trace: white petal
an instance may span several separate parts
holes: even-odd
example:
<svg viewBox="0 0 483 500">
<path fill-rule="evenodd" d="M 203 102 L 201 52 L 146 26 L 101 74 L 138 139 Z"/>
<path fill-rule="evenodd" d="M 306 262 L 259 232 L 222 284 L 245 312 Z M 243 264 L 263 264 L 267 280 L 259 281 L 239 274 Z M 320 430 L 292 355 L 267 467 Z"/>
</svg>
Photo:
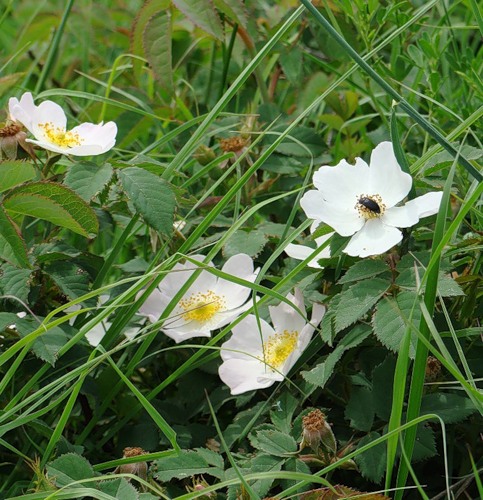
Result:
<svg viewBox="0 0 483 500">
<path fill-rule="evenodd" d="M 101 322 L 97 324 L 87 332 L 85 336 L 90 345 L 96 348 L 100 343 L 111 325 L 110 323 Z"/>
<path fill-rule="evenodd" d="M 419 221 L 419 217 L 417 211 L 416 206 L 407 204 L 400 207 L 393 207 L 387 210 L 381 218 L 381 220 L 385 225 L 404 228 L 411 227 Z"/>
<path fill-rule="evenodd" d="M 138 314 L 143 316 L 147 316 L 151 322 L 156 322 L 159 318 L 166 307 L 166 297 L 157 287 L 148 297 L 140 308 Z M 144 290 L 138 293 L 138 297 L 144 293 Z"/>
<path fill-rule="evenodd" d="M 48 123 L 52 124 L 55 128 L 59 128 L 62 130 L 66 130 L 67 119 L 62 107 L 51 101 L 47 100 L 42 102 L 36 109 L 35 115 L 32 119 L 32 124 L 34 129 L 33 134 L 39 140 L 45 137 L 44 131 L 39 125 Z"/>
<path fill-rule="evenodd" d="M 399 202 L 409 193 L 412 183 L 412 177 L 408 174 L 403 172 L 396 159 L 391 142 L 382 142 L 372 151 L 370 163 L 370 180 L 368 192 L 362 191 L 363 194 L 373 195 L 379 194 L 387 208 L 395 206 Z"/>
<path fill-rule="evenodd" d="M 177 343 L 179 343 L 192 338 L 201 337 L 210 337 L 212 332 L 208 331 L 194 331 L 190 330 L 188 331 L 169 329 L 162 328 L 163 333 L 172 339 Z"/>
<path fill-rule="evenodd" d="M 251 288 L 241 285 L 219 278 L 214 291 L 217 294 L 224 295 L 227 309 L 233 309 L 237 308 L 246 302 L 251 292 Z M 253 261 L 247 254 L 238 254 L 230 257 L 221 270 L 226 273 L 250 282 L 254 282 L 259 271 L 254 272 L 253 265 Z"/>
<path fill-rule="evenodd" d="M 260 329 L 255 315 L 249 315 L 232 328 L 232 337 L 221 345 L 221 357 L 225 360 L 234 358 L 243 359 L 253 359 L 253 357 L 263 357 L 263 342 L 275 333 L 273 329 L 267 322 L 260 318 Z"/>
<path fill-rule="evenodd" d="M 263 364 L 255 360 L 250 361 L 239 359 L 228 359 L 222 363 L 219 369 L 219 375 L 221 379 L 230 389 L 232 395 L 237 395 L 248 391 L 265 388 L 274 384 L 275 380 L 263 377 Z"/>
<path fill-rule="evenodd" d="M 16 98 L 9 98 L 9 114 L 11 118 L 21 123 L 32 133 L 32 120 L 36 112 L 36 107 L 33 100 L 32 94 L 29 92 L 22 94 L 20 101 Z"/>
<path fill-rule="evenodd" d="M 286 330 L 290 332 L 295 331 L 300 333 L 306 323 L 306 314 L 303 296 L 299 289 L 295 289 L 295 295 L 287 294 L 287 299 L 296 307 L 301 311 L 302 315 L 290 305 L 283 302 L 276 306 L 269 306 L 270 317 L 271 317 L 274 328 L 277 333 L 282 333 Z"/>
<path fill-rule="evenodd" d="M 174 296 L 186 282 L 196 270 L 200 269 L 200 266 L 188 261 L 185 263 L 178 263 L 169 271 L 168 271 L 159 285 L 160 289 L 169 296 Z M 205 258 L 203 255 L 194 255 L 189 257 L 201 263 Z M 205 265 L 214 266 L 211 262 Z"/>
<path fill-rule="evenodd" d="M 227 325 L 233 321 L 244 312 L 251 308 L 253 305 L 253 301 L 249 300 L 244 304 L 237 308 L 231 309 L 226 311 L 220 312 L 216 314 L 216 323 L 211 328 L 211 330 L 221 328 Z"/>
<path fill-rule="evenodd" d="M 360 158 L 356 158 L 355 165 L 351 165 L 345 160 L 340 161 L 338 165 L 334 167 L 324 166 L 314 173 L 313 180 L 314 185 L 322 194 L 323 199 L 331 205 L 335 204 L 338 205 L 353 207 L 355 204 L 359 195 L 364 192 L 369 180 L 369 166 Z"/>
<path fill-rule="evenodd" d="M 316 250 L 308 246 L 298 245 L 290 243 L 286 246 L 284 250 L 288 256 L 294 258 L 298 260 L 305 260 Z M 308 262 L 307 266 L 314 268 L 321 269 L 323 268 L 318 264 L 318 260 L 322 258 L 324 253 L 326 249 L 320 253 L 313 259 Z"/>
<path fill-rule="evenodd" d="M 359 214 L 355 207 L 357 201 L 355 196 L 351 204 L 340 201 L 334 201 L 329 203 L 325 201 L 320 191 L 311 190 L 305 193 L 300 202 L 300 203 L 308 218 L 314 219 L 324 222 L 330 226 L 338 233 L 343 236 L 351 236 L 364 225 L 364 220 Z M 340 186 L 339 190 L 344 190 Z"/>
<path fill-rule="evenodd" d="M 380 219 L 373 219 L 366 222 L 362 230 L 358 232 L 353 236 L 344 250 L 344 252 L 352 256 L 366 257 L 373 255 L 378 255 L 383 253 L 401 241 L 402 237 L 402 233 L 396 228 L 384 225 Z"/>
<path fill-rule="evenodd" d="M 297 348 L 300 352 L 300 354 L 305 350 L 311 339 L 314 332 L 318 326 L 326 312 L 326 307 L 318 303 L 313 304 L 311 319 L 309 324 L 308 322 L 301 331 L 299 335 L 298 343 Z"/>
<path fill-rule="evenodd" d="M 419 218 L 427 217 L 437 213 L 439 210 L 443 193 L 441 192 L 430 192 L 426 194 L 409 201 L 406 204 L 406 206 L 414 207 L 416 210 Z"/>
</svg>

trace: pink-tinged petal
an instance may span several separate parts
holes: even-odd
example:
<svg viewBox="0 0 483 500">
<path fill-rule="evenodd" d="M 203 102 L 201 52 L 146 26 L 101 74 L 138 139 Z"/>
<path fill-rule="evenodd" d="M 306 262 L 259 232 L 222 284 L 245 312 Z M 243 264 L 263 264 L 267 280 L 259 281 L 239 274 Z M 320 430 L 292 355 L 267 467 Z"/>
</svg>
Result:
<svg viewBox="0 0 483 500">
<path fill-rule="evenodd" d="M 403 228 L 411 227 L 419 221 L 419 217 L 415 206 L 406 204 L 406 205 L 399 207 L 393 207 L 387 210 L 381 218 L 383 224 L 394 227 L 398 227 Z"/>
<path fill-rule="evenodd" d="M 301 205 L 308 218 L 316 219 L 325 223 L 332 227 L 338 233 L 343 236 L 351 236 L 364 225 L 364 220 L 359 214 L 355 207 L 357 199 L 354 197 L 350 204 L 339 201 L 334 201 L 330 203 L 326 202 L 320 192 L 321 191 L 312 190 L 305 193 L 300 202 Z M 338 187 L 342 191 L 342 187 Z"/>
<path fill-rule="evenodd" d="M 300 290 L 296 288 L 293 295 L 289 293 L 286 297 L 292 304 L 288 304 L 283 302 L 276 306 L 269 306 L 269 312 L 274 328 L 277 333 L 282 333 L 286 330 L 290 332 L 300 332 L 306 323 L 306 314 L 303 296 Z M 293 307 L 294 306 L 300 310 L 301 314 Z"/>
<path fill-rule="evenodd" d="M 260 318 L 260 328 L 255 315 L 249 315 L 232 328 L 232 337 L 222 344 L 220 354 L 223 360 L 235 358 L 240 359 L 251 359 L 254 357 L 263 357 L 263 342 L 275 333 L 272 327 L 264 320 Z"/>
<path fill-rule="evenodd" d="M 403 172 L 396 159 L 391 142 L 382 142 L 372 151 L 370 163 L 370 180 L 367 192 L 363 191 L 362 194 L 372 195 L 379 194 L 387 208 L 392 207 L 405 198 L 411 189 L 412 179 L 410 175 Z"/>
<path fill-rule="evenodd" d="M 222 363 L 219 369 L 219 375 L 221 379 L 230 389 L 232 395 L 236 395 L 253 390 L 266 388 L 274 384 L 275 380 L 264 377 L 263 364 L 256 360 L 228 359 Z"/>
<path fill-rule="evenodd" d="M 389 226 L 383 224 L 380 219 L 373 219 L 366 222 L 362 230 L 358 232 L 353 236 L 344 250 L 348 255 L 355 256 L 364 257 L 381 254 L 385 252 L 401 241 L 402 237 L 402 233 L 396 228 Z"/>
<path fill-rule="evenodd" d="M 369 166 L 360 158 L 356 158 L 355 165 L 351 165 L 345 160 L 340 161 L 338 165 L 334 167 L 323 166 L 314 173 L 313 180 L 314 185 L 321 193 L 323 198 L 329 205 L 354 206 L 359 195 L 365 192 L 369 177 Z"/>
<path fill-rule="evenodd" d="M 414 208 L 417 212 L 419 218 L 424 218 L 436 214 L 439 210 L 443 193 L 441 192 L 430 192 L 426 194 L 409 201 L 406 203 L 406 207 Z"/>
</svg>

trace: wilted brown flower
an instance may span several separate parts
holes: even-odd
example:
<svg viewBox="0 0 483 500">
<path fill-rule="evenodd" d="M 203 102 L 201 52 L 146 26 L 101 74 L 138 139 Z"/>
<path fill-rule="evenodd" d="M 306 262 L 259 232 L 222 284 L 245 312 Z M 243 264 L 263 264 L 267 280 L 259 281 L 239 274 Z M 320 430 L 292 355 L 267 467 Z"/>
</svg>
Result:
<svg viewBox="0 0 483 500">
<path fill-rule="evenodd" d="M 223 152 L 229 152 L 240 153 L 243 149 L 250 142 L 241 136 L 236 136 L 229 138 L 220 140 L 220 146 Z"/>
<path fill-rule="evenodd" d="M 124 464 L 120 465 L 115 469 L 114 473 L 124 473 L 133 474 L 138 476 L 145 481 L 147 478 L 147 462 L 134 462 L 136 463 Z M 146 451 L 139 447 L 126 447 L 123 451 L 123 458 L 127 458 L 134 457 L 146 454 Z"/>
<path fill-rule="evenodd" d="M 428 356 L 425 369 L 425 377 L 426 381 L 431 382 L 435 381 L 439 376 L 441 372 L 441 362 L 436 358 L 432 356 Z"/>
<path fill-rule="evenodd" d="M 1 159 L 5 158 L 11 160 L 18 158 L 18 146 L 20 146 L 24 152 L 34 159 L 35 159 L 35 154 L 32 145 L 26 141 L 27 135 L 22 126 L 16 122 L 8 120 L 0 129 L 0 157 Z"/>
<path fill-rule="evenodd" d="M 337 452 L 337 446 L 336 439 L 330 427 L 325 418 L 325 415 L 320 409 L 315 409 L 302 418 L 303 429 L 302 442 L 302 448 L 305 446 L 311 447 L 315 454 L 326 453 L 331 456 L 335 456 Z"/>
</svg>

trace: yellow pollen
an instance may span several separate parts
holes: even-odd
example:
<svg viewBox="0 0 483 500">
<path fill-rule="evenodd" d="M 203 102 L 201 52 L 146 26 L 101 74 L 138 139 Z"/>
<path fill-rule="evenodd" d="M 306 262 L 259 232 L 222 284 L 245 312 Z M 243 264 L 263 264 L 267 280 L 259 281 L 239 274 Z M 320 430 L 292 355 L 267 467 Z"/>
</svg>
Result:
<svg viewBox="0 0 483 500">
<path fill-rule="evenodd" d="M 181 315 L 187 321 L 193 321 L 206 322 L 212 319 L 215 314 L 221 310 L 225 310 L 226 306 L 224 296 L 215 294 L 213 291 L 209 290 L 203 294 L 202 292 L 194 293 L 189 297 L 180 301 L 179 306 L 186 312 Z"/>
<path fill-rule="evenodd" d="M 384 204 L 380 195 L 378 194 L 369 195 L 367 194 L 362 194 L 356 197 L 356 204 L 354 208 L 358 211 L 360 216 L 367 220 L 381 217 L 384 213 L 386 209 L 386 205 Z"/>
<path fill-rule="evenodd" d="M 264 361 L 270 368 L 280 368 L 285 362 L 290 355 L 296 348 L 299 332 L 285 330 L 281 333 L 277 333 L 269 337 L 263 346 Z"/>
<path fill-rule="evenodd" d="M 82 142 L 82 140 L 78 133 L 75 133 L 71 131 L 67 131 L 60 127 L 55 127 L 50 121 L 45 123 L 39 124 L 39 127 L 43 129 L 45 136 L 48 140 L 50 142 L 60 147 L 72 147 L 79 146 Z"/>
</svg>

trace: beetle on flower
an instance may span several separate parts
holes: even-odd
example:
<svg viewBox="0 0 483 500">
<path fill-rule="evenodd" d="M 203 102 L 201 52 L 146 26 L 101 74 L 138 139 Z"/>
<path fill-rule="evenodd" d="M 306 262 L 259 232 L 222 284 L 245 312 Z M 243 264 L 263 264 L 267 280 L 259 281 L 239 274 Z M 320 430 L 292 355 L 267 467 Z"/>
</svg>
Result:
<svg viewBox="0 0 483 500">
<path fill-rule="evenodd" d="M 154 323 L 161 318 L 165 320 L 161 328 L 164 333 L 178 343 L 194 337 L 210 337 L 213 330 L 223 327 L 235 319 L 243 312 L 251 307 L 252 303 L 247 300 L 251 292 L 250 288 L 225 279 L 219 278 L 207 270 L 203 269 L 192 285 L 188 289 L 177 303 L 169 318 L 163 318 L 163 314 L 167 307 L 186 282 L 199 267 L 190 262 L 183 264 L 177 263 L 139 309 L 139 314 L 146 316 Z M 237 254 L 228 259 L 221 271 L 249 282 L 254 282 L 259 270 L 254 270 L 252 258 L 245 254 Z M 193 255 L 191 259 L 201 262 L 206 258 L 201 255 Z M 211 262 L 207 266 L 214 266 Z"/>
<path fill-rule="evenodd" d="M 249 391 L 269 387 L 278 381 L 282 381 L 308 345 L 316 328 L 325 314 L 325 306 L 315 303 L 313 307 L 311 321 L 307 322 L 305 315 L 305 308 L 303 296 L 299 289 L 295 289 L 294 295 L 289 293 L 286 297 L 292 304 L 287 304 L 283 302 L 277 306 L 270 306 L 269 311 L 273 327 L 260 317 L 259 324 L 255 315 L 249 315 L 232 328 L 233 335 L 229 340 L 221 345 L 221 355 L 223 362 L 219 368 L 219 375 L 222 381 L 230 387 L 231 394 L 236 395 Z"/>
<path fill-rule="evenodd" d="M 10 118 L 22 124 L 36 139 L 25 139 L 27 141 L 49 151 L 66 155 L 81 156 L 99 155 L 108 151 L 114 146 L 117 132 L 117 126 L 113 121 L 103 124 L 83 123 L 67 131 L 67 118 L 62 108 L 57 104 L 49 100 L 43 101 L 39 106 L 35 106 L 31 92 L 23 93 L 21 99 L 9 98 L 9 110 Z"/>
<path fill-rule="evenodd" d="M 352 256 L 364 257 L 382 254 L 401 241 L 403 233 L 397 228 L 406 228 L 414 225 L 422 218 L 438 213 L 443 192 L 431 192 L 407 202 L 403 205 L 398 205 L 408 194 L 412 185 L 412 177 L 401 169 L 396 159 L 391 142 L 382 142 L 372 151 L 370 165 L 358 157 L 353 166 L 343 159 L 336 167 L 324 166 L 314 173 L 313 180 L 316 190 L 310 190 L 301 198 L 301 206 L 308 217 L 327 224 L 342 236 L 353 236 L 343 251 Z"/>
</svg>

